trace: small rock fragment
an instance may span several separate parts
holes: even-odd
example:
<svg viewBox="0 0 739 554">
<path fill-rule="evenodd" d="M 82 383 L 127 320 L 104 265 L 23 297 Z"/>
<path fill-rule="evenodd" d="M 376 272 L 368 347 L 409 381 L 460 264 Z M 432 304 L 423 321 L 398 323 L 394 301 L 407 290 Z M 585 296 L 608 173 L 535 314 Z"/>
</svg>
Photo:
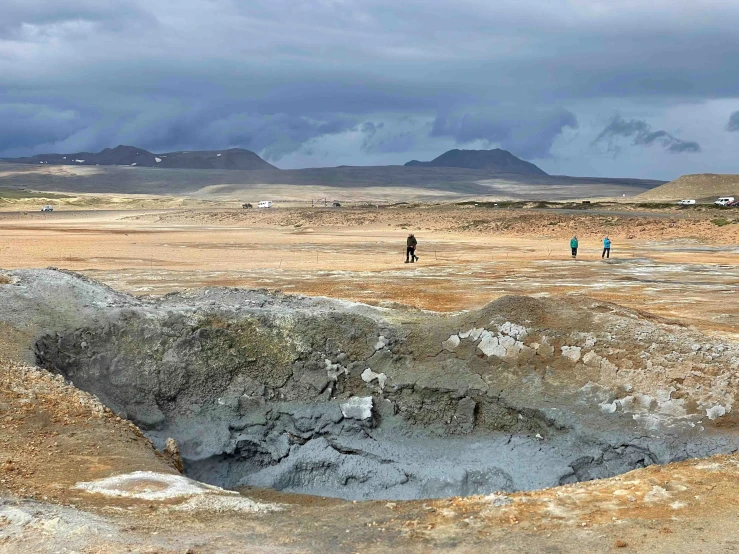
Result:
<svg viewBox="0 0 739 554">
<path fill-rule="evenodd" d="M 386 374 L 382 373 L 377 373 L 373 372 L 370 368 L 366 368 L 361 375 L 362 380 L 369 384 L 376 379 L 381 391 L 384 390 L 385 383 L 387 379 Z"/>
<path fill-rule="evenodd" d="M 170 437 L 166 441 L 165 446 L 162 452 L 163 456 L 167 459 L 170 464 L 182 474 L 184 471 L 184 465 L 176 440 Z"/>
<path fill-rule="evenodd" d="M 448 351 L 454 351 L 459 346 L 460 342 L 460 337 L 457 335 L 451 335 L 447 340 L 442 342 L 442 348 Z"/>
<path fill-rule="evenodd" d="M 576 346 L 562 346 L 561 351 L 563 356 L 575 362 L 579 361 L 581 356 L 581 348 Z"/>
<path fill-rule="evenodd" d="M 368 419 L 372 417 L 373 400 L 371 396 L 369 397 L 352 397 L 346 402 L 340 405 L 341 411 L 345 418 L 361 420 Z"/>
</svg>

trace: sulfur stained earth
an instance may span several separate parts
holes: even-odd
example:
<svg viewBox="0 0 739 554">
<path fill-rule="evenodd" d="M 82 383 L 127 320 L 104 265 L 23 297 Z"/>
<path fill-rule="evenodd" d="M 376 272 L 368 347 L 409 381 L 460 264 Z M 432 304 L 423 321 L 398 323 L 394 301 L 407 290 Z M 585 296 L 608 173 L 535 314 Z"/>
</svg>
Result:
<svg viewBox="0 0 739 554">
<path fill-rule="evenodd" d="M 436 311 L 453 311 L 478 308 L 505 294 L 548 295 L 584 294 L 719 331 L 739 332 L 739 305 L 734 301 L 739 283 L 739 210 L 703 208 L 691 210 L 610 207 L 592 211 L 483 208 L 437 205 L 414 205 L 384 208 L 239 210 L 105 211 L 0 214 L 0 268 L 56 267 L 75 270 L 122 290 L 139 294 L 161 294 L 193 287 L 214 286 L 253 287 L 353 300 L 379 306 L 395 303 Z M 404 264 L 405 238 L 412 231 L 419 240 L 417 264 Z M 607 234 L 612 240 L 611 259 L 601 260 L 602 239 Z M 576 233 L 581 244 L 577 261 L 570 257 L 569 240 Z"/>
<path fill-rule="evenodd" d="M 407 502 L 355 502 L 258 490 L 243 490 L 240 495 L 177 481 L 176 459 L 156 451 L 141 431 L 59 377 L 11 360 L 17 343 L 28 341 L 31 330 L 0 328 L 0 553 L 41 552 L 148 553 L 439 552 L 731 552 L 739 549 L 739 456 L 733 454 L 645 468 L 607 479 L 530 492 Z M 218 210 L 127 212 L 0 216 L 0 268 L 59 266 L 81 272 L 121 289 L 138 294 L 161 294 L 185 288 L 218 285 L 267 288 L 360 301 L 379 306 L 402 304 L 425 310 L 454 311 L 476 308 L 508 293 L 558 297 L 576 293 L 644 310 L 733 342 L 737 340 L 739 309 L 735 300 L 739 287 L 739 225 L 728 211 L 591 214 L 419 206 L 380 210 L 312 211 L 290 208 L 267 213 Z M 420 264 L 402 264 L 405 236 L 413 230 L 419 240 Z M 118 475 L 133 477 L 106 490 L 113 496 L 76 487 Z M 612 261 L 600 261 L 600 240 L 607 232 L 613 240 Z M 578 261 L 569 258 L 568 241 L 577 232 L 582 246 Z M 731 418 L 723 432 L 734 432 Z"/>
<path fill-rule="evenodd" d="M 0 367 L 0 553 L 73 551 L 94 553 L 143 552 L 171 553 L 250 552 L 483 552 L 725 552 L 736 548 L 739 457 L 732 455 L 641 469 L 609 479 L 532 492 L 409 502 L 353 502 L 254 490 L 244 492 L 236 499 L 222 490 L 199 496 L 177 495 L 152 500 L 125 496 L 108 496 L 75 488 L 75 484 L 138 471 L 173 476 L 177 473 L 170 460 L 155 451 L 137 429 L 99 404 L 95 399 L 45 372 L 5 361 Z M 155 481 L 145 481 L 122 491 L 160 490 Z"/>
</svg>

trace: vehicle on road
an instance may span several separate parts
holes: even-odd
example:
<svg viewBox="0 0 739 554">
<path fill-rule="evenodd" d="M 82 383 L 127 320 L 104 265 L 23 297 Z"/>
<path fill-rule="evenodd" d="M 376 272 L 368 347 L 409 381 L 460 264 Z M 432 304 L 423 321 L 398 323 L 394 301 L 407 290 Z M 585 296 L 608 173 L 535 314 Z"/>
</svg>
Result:
<svg viewBox="0 0 739 554">
<path fill-rule="evenodd" d="M 678 202 L 679 205 L 694 205 L 696 204 L 696 200 L 694 199 L 683 199 Z"/>
<path fill-rule="evenodd" d="M 731 203 L 735 201 L 735 198 L 732 196 L 728 196 L 724 197 L 720 197 L 713 203 L 718 206 L 722 206 L 726 207 L 727 206 Z"/>
<path fill-rule="evenodd" d="M 732 207 L 739 207 L 739 200 L 734 200 L 734 201 L 729 203 L 727 206 Z"/>
<path fill-rule="evenodd" d="M 249 209 L 253 207 L 254 206 L 250 203 L 243 203 L 242 205 L 242 209 Z"/>
<path fill-rule="evenodd" d="M 53 212 L 54 209 L 52 205 L 46 205 L 41 208 L 42 213 L 43 212 Z"/>
<path fill-rule="evenodd" d="M 260 201 L 258 204 L 258 208 L 272 208 L 273 202 L 271 201 Z"/>
</svg>

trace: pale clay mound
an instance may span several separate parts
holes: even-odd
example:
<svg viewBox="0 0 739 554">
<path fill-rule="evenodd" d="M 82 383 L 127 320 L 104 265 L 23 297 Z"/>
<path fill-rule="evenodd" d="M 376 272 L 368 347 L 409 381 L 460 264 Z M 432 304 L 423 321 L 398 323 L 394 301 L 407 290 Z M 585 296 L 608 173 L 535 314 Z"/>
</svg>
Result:
<svg viewBox="0 0 739 554">
<path fill-rule="evenodd" d="M 727 195 L 739 197 L 739 175 L 733 174 L 694 174 L 682 176 L 675 180 L 643 193 L 635 197 L 639 201 L 676 201 L 682 199 L 712 200 L 718 197 Z"/>
<path fill-rule="evenodd" d="M 194 481 L 183 476 L 149 471 L 136 471 L 131 473 L 118 475 L 93 481 L 77 483 L 76 488 L 91 493 L 101 494 L 105 496 L 125 497 L 153 501 L 187 498 L 186 501 L 173 507 L 177 511 L 200 511 L 254 513 L 277 511 L 284 509 L 279 505 L 268 503 L 259 503 L 240 496 L 236 492 Z"/>
<path fill-rule="evenodd" d="M 119 496 L 151 500 L 159 500 L 205 494 L 236 494 L 236 493 L 200 483 L 179 475 L 167 474 L 148 471 L 138 471 L 131 473 L 114 476 L 90 482 L 79 482 L 75 488 L 108 496 Z"/>
</svg>

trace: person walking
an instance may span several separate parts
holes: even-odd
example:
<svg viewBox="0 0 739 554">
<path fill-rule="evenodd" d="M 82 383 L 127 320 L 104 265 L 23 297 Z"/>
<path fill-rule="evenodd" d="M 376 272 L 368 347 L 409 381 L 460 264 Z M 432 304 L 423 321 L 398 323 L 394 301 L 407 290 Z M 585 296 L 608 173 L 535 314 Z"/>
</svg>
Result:
<svg viewBox="0 0 739 554">
<path fill-rule="evenodd" d="M 418 256 L 415 255 L 415 251 L 417 246 L 417 241 L 413 233 L 408 235 L 407 241 L 406 258 L 405 263 L 413 263 L 418 260 Z"/>
<path fill-rule="evenodd" d="M 578 248 L 578 241 L 577 236 L 573 236 L 573 237 L 570 242 L 570 245 L 572 253 L 572 259 L 576 259 Z"/>
<path fill-rule="evenodd" d="M 603 240 L 603 246 L 604 246 L 602 255 L 602 259 L 605 258 L 609 259 L 610 257 L 611 241 L 608 235 L 606 235 Z"/>
</svg>

